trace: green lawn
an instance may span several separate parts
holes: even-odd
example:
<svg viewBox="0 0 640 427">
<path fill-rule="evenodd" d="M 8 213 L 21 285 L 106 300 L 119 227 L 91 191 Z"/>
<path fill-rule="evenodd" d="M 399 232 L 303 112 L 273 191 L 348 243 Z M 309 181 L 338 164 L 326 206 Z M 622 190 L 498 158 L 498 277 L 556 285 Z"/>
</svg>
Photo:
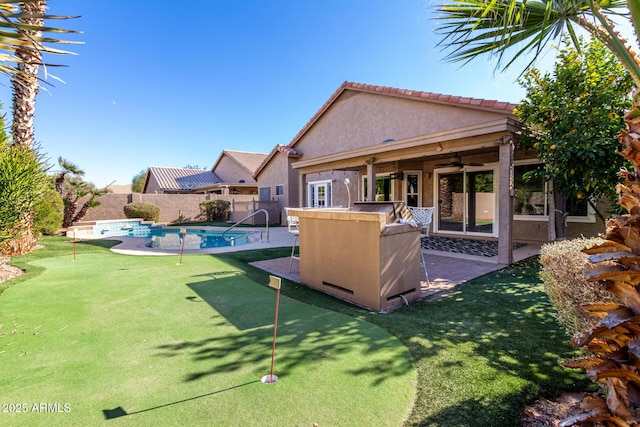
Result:
<svg viewBox="0 0 640 427">
<path fill-rule="evenodd" d="M 537 277 L 537 261 L 532 259 L 459 286 L 450 296 L 434 302 L 420 302 L 387 315 L 368 312 L 294 283 L 284 282 L 275 370 L 282 380 L 273 385 L 260 384 L 258 379 L 269 371 L 275 291 L 265 287 L 269 275 L 248 265 L 250 261 L 287 255 L 289 248 L 231 253 L 217 256 L 189 256 L 177 267 L 177 257 L 130 257 L 107 253 L 108 241 L 79 245 L 77 262 L 72 261 L 69 244 L 57 239 L 46 239 L 47 249 L 13 260 L 27 270 L 0 298 L 0 354 L 4 375 L 0 379 L 1 402 L 32 403 L 70 403 L 69 413 L 0 414 L 0 425 L 245 425 L 397 425 L 424 426 L 518 426 L 525 402 L 540 394 L 552 396 L 566 390 L 582 390 L 589 384 L 580 373 L 561 368 L 556 361 L 575 355 L 568 338 L 552 318 L 552 310 Z"/>
<path fill-rule="evenodd" d="M 416 369 L 405 345 L 377 325 L 287 298 L 281 297 L 275 372 L 281 378 L 275 385 L 262 384 L 259 379 L 270 371 L 275 291 L 250 280 L 242 271 L 215 257 L 203 255 L 185 257 L 182 266 L 176 265 L 177 257 L 137 257 L 118 255 L 90 245 L 79 245 L 77 262 L 69 255 L 27 261 L 42 273 L 21 281 L 5 291 L 0 300 L 0 358 L 4 372 L 0 379 L 1 425 L 204 425 L 227 426 L 340 425 L 400 425 L 410 412 L 415 393 Z M 27 413 L 6 413 L 24 408 Z"/>
</svg>

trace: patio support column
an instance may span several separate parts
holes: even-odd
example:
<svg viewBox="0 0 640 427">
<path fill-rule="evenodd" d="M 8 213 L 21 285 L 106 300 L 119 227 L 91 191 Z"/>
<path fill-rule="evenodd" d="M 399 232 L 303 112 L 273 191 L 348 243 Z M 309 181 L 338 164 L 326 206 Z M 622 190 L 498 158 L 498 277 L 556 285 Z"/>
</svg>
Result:
<svg viewBox="0 0 640 427">
<path fill-rule="evenodd" d="M 306 205 L 306 200 L 305 196 L 306 186 L 305 184 L 306 174 L 302 173 L 299 173 L 298 176 L 298 207 L 305 207 Z"/>
<path fill-rule="evenodd" d="M 511 264 L 513 261 L 513 234 L 512 230 L 513 224 L 513 198 L 514 194 L 513 155 L 514 148 L 513 141 L 513 137 L 510 135 L 500 139 L 497 143 L 499 148 L 499 172 L 498 195 L 498 262 L 501 264 Z"/>
<path fill-rule="evenodd" d="M 370 158 L 372 159 L 366 161 L 367 167 L 367 201 L 375 201 L 376 189 L 376 168 L 374 164 L 375 158 Z"/>
</svg>

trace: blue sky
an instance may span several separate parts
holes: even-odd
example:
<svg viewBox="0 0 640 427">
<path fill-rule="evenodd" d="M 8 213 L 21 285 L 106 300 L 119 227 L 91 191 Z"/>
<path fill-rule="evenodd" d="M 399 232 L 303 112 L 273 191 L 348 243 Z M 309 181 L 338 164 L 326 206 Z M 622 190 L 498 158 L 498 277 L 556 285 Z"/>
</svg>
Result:
<svg viewBox="0 0 640 427">
<path fill-rule="evenodd" d="M 294 0 L 246 1 L 192 0 L 184 3 L 162 0 L 48 0 L 50 14 L 82 16 L 60 24 L 85 33 L 76 38 L 85 43 L 71 48 L 77 55 L 48 59 L 69 65 L 51 72 L 65 81 L 39 93 L 36 109 L 36 139 L 52 163 L 61 155 L 86 170 L 85 178 L 99 186 L 130 183 L 134 175 L 150 166 L 183 167 L 188 164 L 211 168 L 223 149 L 268 153 L 276 144 L 287 144 L 344 81 L 516 102 L 524 98 L 524 91 L 515 81 L 521 69 L 504 74 L 496 73 L 489 56 L 464 66 L 446 63 L 437 47 L 431 0 L 326 0 L 317 2 Z M 7 81 L 2 82 L 0 97 L 5 113 L 10 111 L 11 91 Z"/>
</svg>

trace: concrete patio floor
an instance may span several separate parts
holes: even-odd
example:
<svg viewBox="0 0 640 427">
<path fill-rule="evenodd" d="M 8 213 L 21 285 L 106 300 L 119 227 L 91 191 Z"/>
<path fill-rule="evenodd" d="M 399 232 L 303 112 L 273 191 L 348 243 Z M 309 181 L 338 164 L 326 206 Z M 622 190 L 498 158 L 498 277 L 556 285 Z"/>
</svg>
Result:
<svg viewBox="0 0 640 427">
<path fill-rule="evenodd" d="M 420 299 L 435 299 L 443 296 L 457 285 L 486 274 L 504 268 L 505 264 L 499 264 L 496 257 L 475 256 L 457 253 L 428 250 L 423 249 L 429 277 L 428 283 L 422 268 L 421 294 Z M 290 274 L 289 269 L 291 258 L 285 257 L 251 263 L 251 265 L 283 278 L 300 283 L 300 267 L 299 260 L 293 259 Z M 514 263 L 538 254 L 541 244 L 529 243 L 524 246 L 514 250 Z"/>
</svg>

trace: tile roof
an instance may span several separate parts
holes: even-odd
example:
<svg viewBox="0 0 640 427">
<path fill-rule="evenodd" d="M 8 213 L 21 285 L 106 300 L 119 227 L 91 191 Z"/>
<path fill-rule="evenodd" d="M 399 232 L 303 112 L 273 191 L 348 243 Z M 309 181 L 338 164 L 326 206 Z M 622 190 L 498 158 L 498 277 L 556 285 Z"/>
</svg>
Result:
<svg viewBox="0 0 640 427">
<path fill-rule="evenodd" d="M 154 176 L 163 190 L 175 190 L 188 191 L 200 187 L 216 184 L 221 182 L 218 176 L 214 173 L 210 171 L 204 170 L 180 168 L 162 167 L 157 167 L 153 166 L 149 168 L 149 174 Z"/>
<path fill-rule="evenodd" d="M 224 149 L 221 155 L 226 155 L 233 159 L 240 165 L 246 169 L 252 174 L 257 170 L 264 160 L 268 155 L 268 154 L 261 153 L 238 151 Z M 220 160 L 219 158 L 218 161 L 212 168 L 213 171 Z"/>
<path fill-rule="evenodd" d="M 262 170 L 278 152 L 285 154 L 287 157 L 298 158 L 303 155 L 294 149 L 287 145 L 277 144 L 272 150 L 264 159 L 259 166 L 258 166 L 253 174 L 253 178 L 256 179 L 259 174 Z"/>
<path fill-rule="evenodd" d="M 336 100 L 344 91 L 349 90 L 373 93 L 437 103 L 477 109 L 481 109 L 512 114 L 517 104 L 494 100 L 441 94 L 438 93 L 404 89 L 345 81 L 328 99 L 287 145 L 278 145 L 268 154 L 260 165 L 253 174 L 254 180 L 266 165 L 270 162 L 277 152 L 283 153 L 290 157 L 300 157 L 303 155 L 294 149 L 295 145 L 302 137 L 315 123 Z"/>
<path fill-rule="evenodd" d="M 290 157 L 300 157 L 303 155 L 291 147 L 287 145 L 279 145 L 276 147 L 277 151 L 278 151 L 283 153 Z"/>
<path fill-rule="evenodd" d="M 448 95 L 431 92 L 404 89 L 345 81 L 329 98 L 314 115 L 296 135 L 287 146 L 294 147 L 298 141 L 313 125 L 340 95 L 346 90 L 351 90 L 382 94 L 386 95 L 434 102 L 471 108 L 477 108 L 507 113 L 511 115 L 517 104 L 494 100 Z"/>
</svg>

